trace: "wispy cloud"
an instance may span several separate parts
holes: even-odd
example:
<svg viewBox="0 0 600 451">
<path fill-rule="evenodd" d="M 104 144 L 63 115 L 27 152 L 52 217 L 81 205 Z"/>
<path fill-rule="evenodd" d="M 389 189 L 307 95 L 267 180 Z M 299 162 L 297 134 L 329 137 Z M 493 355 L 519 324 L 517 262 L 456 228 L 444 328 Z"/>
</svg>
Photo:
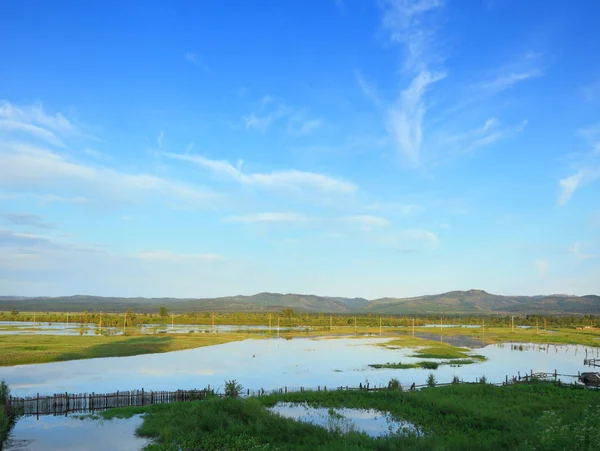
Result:
<svg viewBox="0 0 600 451">
<path fill-rule="evenodd" d="M 503 126 L 496 118 L 492 117 L 485 121 L 481 127 L 462 133 L 448 137 L 444 141 L 452 146 L 456 146 L 458 152 L 463 153 L 469 152 L 481 147 L 490 145 L 499 140 L 513 136 L 524 131 L 528 123 L 528 120 L 522 120 L 519 124 L 511 126 Z"/>
<path fill-rule="evenodd" d="M 0 187 L 13 189 L 38 190 L 46 191 L 66 189 L 71 192 L 85 193 L 87 198 L 109 198 L 117 201 L 144 202 L 161 198 L 168 202 L 174 202 L 182 206 L 195 207 L 209 204 L 216 196 L 209 191 L 152 175 L 140 173 L 126 173 L 102 166 L 88 166 L 46 149 L 24 144 L 6 142 L 0 144 Z M 53 197 L 43 193 L 33 193 L 42 201 L 67 201 L 76 202 L 80 199 L 61 196 Z"/>
<path fill-rule="evenodd" d="M 571 175 L 559 180 L 559 186 L 560 190 L 557 201 L 558 205 L 563 206 L 571 199 L 576 190 L 583 186 L 593 182 L 600 178 L 600 153 L 598 150 L 600 147 L 600 124 L 581 129 L 576 133 L 583 138 L 591 149 L 587 152 L 580 155 L 574 164 L 575 168 L 575 172 Z"/>
<path fill-rule="evenodd" d="M 55 227 L 55 225 L 51 223 L 45 221 L 41 216 L 29 213 L 4 213 L 0 214 L 0 218 L 12 225 L 19 225 L 45 229 L 51 229 Z"/>
<path fill-rule="evenodd" d="M 409 86 L 400 95 L 398 99 L 393 105 L 388 108 L 386 126 L 398 148 L 411 163 L 418 164 L 423 136 L 423 124 L 426 108 L 423 98 L 430 85 L 445 78 L 445 73 L 433 73 L 426 71 L 422 71 L 414 78 Z"/>
<path fill-rule="evenodd" d="M 355 215 L 341 218 L 340 220 L 347 223 L 354 224 L 365 230 L 370 230 L 376 228 L 385 227 L 391 225 L 390 221 L 382 217 L 370 215 Z"/>
<path fill-rule="evenodd" d="M 7 200 L 31 200 L 41 203 L 39 204 L 54 203 L 59 203 L 82 204 L 89 201 L 84 197 L 79 196 L 75 197 L 70 197 L 60 196 L 55 194 L 49 193 L 45 194 L 27 193 L 0 193 L 0 199 Z"/>
<path fill-rule="evenodd" d="M 266 213 L 260 213 L 248 215 L 227 217 L 223 221 L 229 222 L 252 223 L 303 223 L 315 220 L 315 218 L 305 214 L 285 212 L 270 212 Z"/>
<path fill-rule="evenodd" d="M 187 52 L 184 56 L 186 61 L 196 66 L 199 66 L 200 64 L 200 59 L 198 55 L 192 52 Z"/>
<path fill-rule="evenodd" d="M 548 270 L 549 264 L 548 260 L 543 259 L 539 259 L 534 262 L 534 266 L 540 276 L 545 276 Z"/>
<path fill-rule="evenodd" d="M 169 153 L 162 154 L 171 158 L 194 163 L 203 168 L 219 176 L 232 179 L 240 183 L 258 186 L 265 188 L 296 190 L 303 190 L 308 189 L 331 192 L 343 193 L 347 194 L 356 192 L 358 188 L 355 184 L 320 173 L 308 172 L 291 169 L 266 173 L 244 173 L 241 167 L 241 163 L 236 167 L 224 160 L 213 160 L 197 155 L 185 155 Z"/>
<path fill-rule="evenodd" d="M 379 108 L 383 110 L 385 127 L 393 140 L 396 150 L 413 165 L 417 166 L 420 161 L 420 155 L 423 138 L 423 126 L 427 108 L 425 97 L 431 86 L 446 77 L 445 70 L 439 69 L 433 70 L 429 67 L 441 67 L 441 60 L 435 50 L 435 34 L 437 30 L 436 15 L 443 5 L 442 0 L 385 0 L 381 2 L 383 9 L 382 25 L 392 43 L 400 45 L 404 54 L 404 77 L 411 80 L 407 86 L 401 90 L 396 100 L 386 107 L 372 87 L 364 79 L 361 74 L 357 74 L 357 82 L 367 97 Z"/>
<path fill-rule="evenodd" d="M 157 137 L 157 141 L 158 149 L 162 149 L 164 135 L 164 131 L 161 130 Z"/>
<path fill-rule="evenodd" d="M 146 261 L 178 262 L 208 261 L 220 260 L 222 258 L 219 254 L 206 253 L 208 254 L 198 253 L 178 253 L 170 251 L 150 251 L 148 252 L 142 252 L 136 255 L 139 258 Z"/>
<path fill-rule="evenodd" d="M 273 96 L 265 95 L 256 105 L 256 110 L 242 117 L 242 122 L 246 130 L 252 130 L 264 133 L 275 124 L 280 122 L 288 125 L 286 129 L 289 134 L 298 136 L 307 135 L 314 132 L 323 125 L 323 121 L 320 119 L 309 117 L 305 110 L 289 106 Z"/>
<path fill-rule="evenodd" d="M 583 169 L 568 177 L 559 180 L 560 191 L 557 202 L 559 206 L 564 206 L 571 198 L 577 189 L 584 185 L 594 181 L 600 176 L 600 169 L 597 168 L 593 169 Z"/>
<path fill-rule="evenodd" d="M 597 255 L 586 251 L 586 246 L 581 243 L 575 243 L 567 248 L 567 251 L 574 255 L 578 260 L 585 260 L 592 259 L 597 257 Z"/>
<path fill-rule="evenodd" d="M 498 92 L 505 90 L 515 85 L 520 82 L 530 79 L 542 76 L 543 72 L 538 69 L 533 69 L 525 72 L 513 72 L 501 75 L 491 81 L 483 82 L 481 85 L 482 88 Z"/>
</svg>

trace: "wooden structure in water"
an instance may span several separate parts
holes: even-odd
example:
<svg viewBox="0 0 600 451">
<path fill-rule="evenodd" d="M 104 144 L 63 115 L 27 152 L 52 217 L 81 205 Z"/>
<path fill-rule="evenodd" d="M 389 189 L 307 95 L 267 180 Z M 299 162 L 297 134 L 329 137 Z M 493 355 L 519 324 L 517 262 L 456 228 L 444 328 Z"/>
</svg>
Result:
<svg viewBox="0 0 600 451">
<path fill-rule="evenodd" d="M 584 359 L 584 365 L 589 366 L 600 367 L 600 359 Z"/>
<path fill-rule="evenodd" d="M 139 406 L 180 402 L 204 399 L 209 393 L 209 389 L 199 390 L 153 391 L 146 391 L 143 389 L 131 391 L 118 391 L 114 393 L 103 394 L 87 393 L 75 394 L 65 393 L 55 394 L 51 396 L 42 396 L 38 395 L 33 397 L 16 398 L 10 397 L 9 405 L 13 412 L 23 415 L 67 415 L 71 413 L 86 413 L 120 407 Z"/>
</svg>

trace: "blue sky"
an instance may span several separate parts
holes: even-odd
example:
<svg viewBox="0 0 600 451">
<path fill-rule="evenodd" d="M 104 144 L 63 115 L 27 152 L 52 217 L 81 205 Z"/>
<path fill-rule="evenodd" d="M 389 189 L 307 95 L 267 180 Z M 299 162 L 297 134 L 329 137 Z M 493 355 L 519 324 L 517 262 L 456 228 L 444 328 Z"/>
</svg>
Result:
<svg viewBox="0 0 600 451">
<path fill-rule="evenodd" d="M 316 0 L 308 1 L 267 1 L 79 2 L 7 1 L 0 6 L 0 227 L 0 295 L 96 295 L 202 297 L 274 291 L 362 297 L 407 296 L 475 287 L 499 294 L 600 293 L 600 59 L 595 56 L 600 43 L 600 4 L 594 1 L 552 2 L 497 0 L 463 2 L 448 0 Z"/>
</svg>

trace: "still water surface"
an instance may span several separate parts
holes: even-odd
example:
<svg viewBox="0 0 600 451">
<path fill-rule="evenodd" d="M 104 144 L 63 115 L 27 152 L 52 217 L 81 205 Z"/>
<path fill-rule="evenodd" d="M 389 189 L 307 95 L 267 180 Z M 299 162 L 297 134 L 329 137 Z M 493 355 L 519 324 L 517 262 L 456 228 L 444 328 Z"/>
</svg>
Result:
<svg viewBox="0 0 600 451">
<path fill-rule="evenodd" d="M 388 339 L 372 338 L 354 338 L 318 339 L 296 338 L 291 340 L 279 339 L 255 339 L 175 352 L 125 357 L 105 358 L 8 367 L 0 367 L 0 379 L 5 379 L 17 397 L 40 394 L 92 392 L 100 393 L 134 389 L 167 390 L 203 388 L 209 385 L 215 389 L 222 389 L 225 380 L 235 379 L 246 388 L 271 390 L 283 387 L 356 386 L 361 383 L 384 385 L 394 376 L 404 385 L 425 383 L 429 370 L 418 368 L 403 370 L 369 368 L 369 364 L 393 362 L 412 363 L 422 359 L 411 357 L 415 349 L 407 348 L 388 349 L 377 344 L 385 343 Z M 556 369 L 560 374 L 574 374 L 584 370 L 583 361 L 587 353 L 590 358 L 598 356 L 599 348 L 570 345 L 525 345 L 520 351 L 507 344 L 489 345 L 473 352 L 486 356 L 488 361 L 459 367 L 441 366 L 435 372 L 438 382 L 449 382 L 455 374 L 465 381 L 473 381 L 484 374 L 490 382 L 503 382 L 506 376 L 536 372 L 552 372 Z"/>
</svg>

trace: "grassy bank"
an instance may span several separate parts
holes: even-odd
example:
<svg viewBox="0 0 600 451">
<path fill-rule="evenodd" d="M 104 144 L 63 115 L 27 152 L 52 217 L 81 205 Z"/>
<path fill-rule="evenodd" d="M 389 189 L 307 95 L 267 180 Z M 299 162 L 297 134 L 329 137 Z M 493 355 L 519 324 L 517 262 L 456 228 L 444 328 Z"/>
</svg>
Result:
<svg viewBox="0 0 600 451">
<path fill-rule="evenodd" d="M 422 333 L 435 334 L 442 337 L 459 336 L 471 337 L 479 341 L 490 344 L 496 343 L 511 342 L 557 344 L 577 344 L 597 347 L 600 346 L 600 330 L 588 329 L 559 328 L 550 330 L 538 329 L 534 327 L 529 329 L 516 328 L 512 331 L 510 327 L 460 328 L 462 327 L 454 327 L 450 328 L 416 328 L 416 333 Z"/>
<path fill-rule="evenodd" d="M 0 366 L 40 363 L 106 357 L 120 357 L 182 350 L 206 346 L 216 345 L 248 338 L 252 335 L 238 333 L 220 334 L 191 334 L 151 336 L 145 335 L 99 336 L 8 335 L 0 335 Z"/>
<path fill-rule="evenodd" d="M 144 422 L 138 430 L 139 435 L 153 439 L 147 450 L 205 449 L 252 450 L 286 450 L 305 449 L 354 450 L 371 449 L 384 450 L 407 449 L 432 450 L 496 450 L 500 449 L 521 450 L 595 449 L 600 439 L 599 416 L 600 392 L 569 387 L 561 387 L 546 383 L 498 387 L 482 384 L 461 384 L 410 392 L 395 390 L 372 392 L 309 392 L 272 395 L 252 399 L 214 398 L 196 402 L 112 410 L 102 414 L 105 418 L 124 417 L 145 412 Z M 273 406 L 277 401 L 306 402 L 317 407 L 373 409 L 391 413 L 394 418 L 407 420 L 418 426 L 424 435 L 392 435 L 377 439 L 355 432 L 343 434 L 273 415 L 264 407 Z"/>
</svg>

